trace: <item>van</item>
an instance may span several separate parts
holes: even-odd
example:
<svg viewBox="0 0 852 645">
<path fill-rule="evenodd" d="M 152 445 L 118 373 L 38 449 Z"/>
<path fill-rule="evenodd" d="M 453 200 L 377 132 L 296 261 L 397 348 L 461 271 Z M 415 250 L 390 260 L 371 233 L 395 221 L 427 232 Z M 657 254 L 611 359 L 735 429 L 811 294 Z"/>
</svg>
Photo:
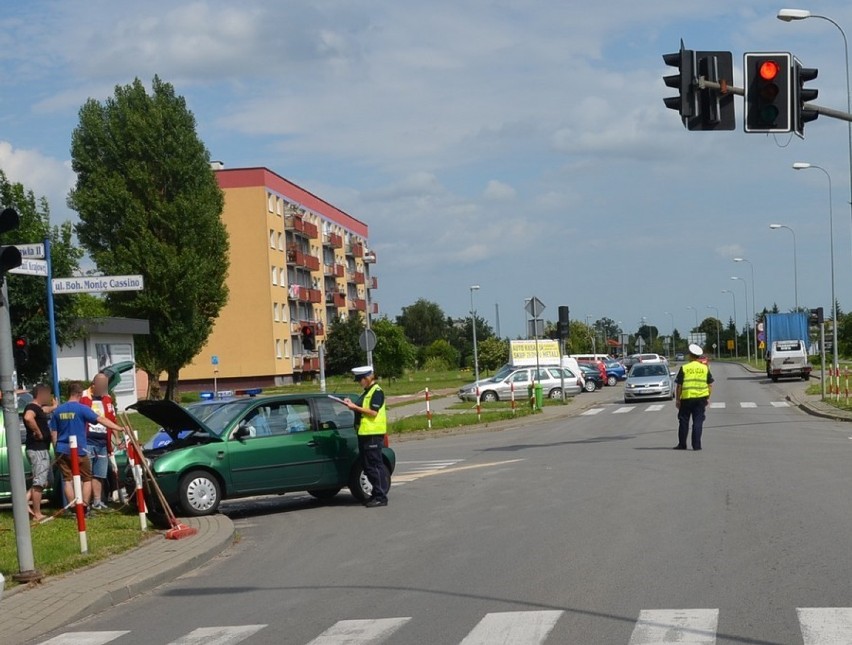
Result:
<svg viewBox="0 0 852 645">
<path fill-rule="evenodd" d="M 587 362 L 601 361 L 605 362 L 611 359 L 610 355 L 604 354 L 574 354 L 570 356 L 580 361 L 589 361 Z"/>
</svg>

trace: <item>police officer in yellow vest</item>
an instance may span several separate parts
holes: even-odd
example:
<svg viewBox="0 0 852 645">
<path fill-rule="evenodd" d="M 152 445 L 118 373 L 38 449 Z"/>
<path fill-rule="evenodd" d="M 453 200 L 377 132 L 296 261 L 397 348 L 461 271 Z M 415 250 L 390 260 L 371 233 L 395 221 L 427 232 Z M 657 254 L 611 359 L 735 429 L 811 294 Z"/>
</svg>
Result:
<svg viewBox="0 0 852 645">
<path fill-rule="evenodd" d="M 708 404 L 712 389 L 713 378 L 707 365 L 699 360 L 703 354 L 703 350 L 698 344 L 689 344 L 689 362 L 682 366 L 676 378 L 676 405 L 678 409 L 679 426 L 678 431 L 678 443 L 674 450 L 686 450 L 690 419 L 692 419 L 692 450 L 702 450 L 701 440 L 706 408 Z"/>
<path fill-rule="evenodd" d="M 356 381 L 364 388 L 364 392 L 358 404 L 347 398 L 344 402 L 355 414 L 355 423 L 358 436 L 359 449 L 363 463 L 364 472 L 372 486 L 372 495 L 365 505 L 369 508 L 387 506 L 388 502 L 387 494 L 389 487 L 388 474 L 384 464 L 382 451 L 384 446 L 387 430 L 387 412 L 384 393 L 376 381 L 372 366 L 363 366 L 352 369 Z"/>
</svg>

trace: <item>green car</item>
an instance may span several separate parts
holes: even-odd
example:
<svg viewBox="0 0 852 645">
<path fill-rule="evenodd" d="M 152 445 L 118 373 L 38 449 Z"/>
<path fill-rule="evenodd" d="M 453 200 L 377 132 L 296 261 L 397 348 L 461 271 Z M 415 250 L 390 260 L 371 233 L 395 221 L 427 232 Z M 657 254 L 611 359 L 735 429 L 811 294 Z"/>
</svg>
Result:
<svg viewBox="0 0 852 645">
<path fill-rule="evenodd" d="M 354 425 L 354 413 L 342 404 L 322 394 L 255 397 L 193 404 L 192 411 L 171 401 L 141 401 L 130 407 L 161 426 L 167 441 L 148 443 L 143 451 L 169 504 L 177 505 L 186 515 L 195 516 L 214 514 L 223 499 L 304 491 L 319 499 L 329 499 L 346 487 L 359 502 L 369 499 L 372 488 L 363 472 Z M 395 467 L 395 453 L 385 446 L 383 454 L 389 482 Z"/>
</svg>

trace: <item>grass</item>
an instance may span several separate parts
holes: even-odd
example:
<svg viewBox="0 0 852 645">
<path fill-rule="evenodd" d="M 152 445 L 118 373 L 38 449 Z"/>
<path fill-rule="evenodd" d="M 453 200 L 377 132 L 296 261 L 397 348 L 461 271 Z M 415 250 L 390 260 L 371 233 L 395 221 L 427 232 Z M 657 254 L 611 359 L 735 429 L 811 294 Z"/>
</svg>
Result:
<svg viewBox="0 0 852 645">
<path fill-rule="evenodd" d="M 484 411 L 490 411 L 511 410 L 511 402 L 507 401 L 503 401 L 487 402 L 483 401 L 480 408 Z M 460 401 L 449 406 L 445 409 L 454 410 L 465 410 L 469 411 L 475 409 L 475 402 L 464 402 Z M 561 399 L 555 399 L 545 398 L 543 402 L 545 406 L 562 405 Z M 516 408 L 519 409 L 528 407 L 526 399 L 516 400 Z M 566 404 L 570 403 L 573 397 L 566 397 Z"/>
<path fill-rule="evenodd" d="M 484 410 L 479 421 L 476 412 L 467 413 L 463 412 L 444 414 L 434 414 L 432 418 L 432 430 L 455 428 L 476 425 L 487 425 L 494 422 L 527 416 L 535 413 L 529 407 L 519 408 L 514 415 L 510 409 L 494 410 Z M 403 418 L 389 423 L 390 434 L 400 434 L 428 430 L 426 416 L 420 416 Z"/>
<path fill-rule="evenodd" d="M 35 567 L 44 575 L 53 576 L 84 567 L 131 549 L 147 538 L 157 534 L 150 531 L 144 533 L 140 531 L 138 515 L 119 511 L 97 513 L 87 521 L 88 554 L 81 554 L 75 514 L 67 514 L 45 524 L 31 526 L 31 532 Z M 0 570 L 6 578 L 7 588 L 17 585 L 10 577 L 19 570 L 12 512 L 0 512 Z M 46 515 L 51 509 L 44 508 Z"/>
<path fill-rule="evenodd" d="M 139 443 L 143 444 L 155 434 L 159 430 L 160 426 L 156 423 L 138 413 L 129 413 L 128 416 L 131 426 L 138 434 Z M 118 421 L 120 425 L 124 422 L 121 418 Z"/>
</svg>

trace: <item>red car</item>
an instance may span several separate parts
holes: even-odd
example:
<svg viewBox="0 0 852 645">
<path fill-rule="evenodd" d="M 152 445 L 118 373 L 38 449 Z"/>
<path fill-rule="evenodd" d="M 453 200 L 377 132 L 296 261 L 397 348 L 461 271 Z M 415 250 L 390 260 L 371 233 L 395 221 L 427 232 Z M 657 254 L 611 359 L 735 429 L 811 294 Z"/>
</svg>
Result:
<svg viewBox="0 0 852 645">
<path fill-rule="evenodd" d="M 596 368 L 600 374 L 603 382 L 607 384 L 607 374 L 605 362 L 598 360 L 593 361 L 589 360 L 590 361 L 578 361 L 579 364 L 583 364 L 592 366 Z"/>
</svg>

